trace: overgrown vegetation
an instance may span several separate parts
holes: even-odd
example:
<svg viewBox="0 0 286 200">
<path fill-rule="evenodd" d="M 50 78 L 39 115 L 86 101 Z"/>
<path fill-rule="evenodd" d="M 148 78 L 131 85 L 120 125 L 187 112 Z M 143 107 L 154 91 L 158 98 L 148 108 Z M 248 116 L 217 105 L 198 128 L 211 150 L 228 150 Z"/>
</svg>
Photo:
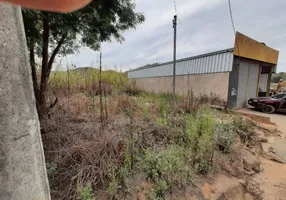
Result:
<svg viewBox="0 0 286 200">
<path fill-rule="evenodd" d="M 96 199 L 92 197 L 93 195 L 92 188 L 90 184 L 89 184 L 85 186 L 80 186 L 78 189 L 78 198 L 81 200 L 94 200 Z"/>
<path fill-rule="evenodd" d="M 64 71 L 59 71 L 51 73 L 51 79 L 49 82 L 50 91 L 57 92 L 62 92 L 63 88 L 69 89 L 70 93 L 85 93 L 88 95 L 99 95 L 99 70 L 95 68 L 79 68 L 74 70 Z M 132 84 L 128 84 L 127 73 L 123 73 L 112 70 L 102 71 L 102 85 L 103 93 L 110 95 L 117 92 L 119 90 L 124 91 L 127 86 Z M 68 92 L 68 90 L 65 91 Z"/>
<path fill-rule="evenodd" d="M 135 28 L 145 20 L 144 14 L 135 12 L 136 6 L 135 2 L 130 0 L 115 0 L 113 1 L 99 1 L 101 2 L 92 1 L 85 7 L 71 13 L 59 13 L 53 12 L 22 9 L 23 18 L 30 61 L 33 81 L 34 91 L 37 103 L 38 113 L 41 118 L 46 116 L 49 110 L 46 99 L 46 94 L 48 90 L 48 84 L 53 65 L 54 62 L 57 56 L 65 56 L 77 52 L 80 46 L 84 45 L 96 51 L 100 49 L 101 43 L 113 40 L 113 39 L 117 42 L 123 42 L 124 40 L 122 33 L 131 28 Z M 37 71 L 36 56 L 42 58 L 41 68 L 41 72 L 40 76 L 37 76 Z"/>
<path fill-rule="evenodd" d="M 279 73 L 273 74 L 271 78 L 271 82 L 276 83 L 280 81 L 282 79 L 284 81 L 286 81 L 286 73 L 285 72 L 281 72 Z"/>
<path fill-rule="evenodd" d="M 102 72 L 102 83 L 112 86 L 112 92 L 106 93 L 104 110 L 107 114 L 103 126 L 101 118 L 100 102 L 96 92 L 96 88 L 92 87 L 92 83 L 96 83 L 98 79 L 93 79 L 98 71 L 93 71 L 87 74 L 89 78 L 80 80 L 80 71 L 72 72 L 68 75 L 61 72 L 52 79 L 50 83 L 52 89 L 56 90 L 60 99 L 50 118 L 43 127 L 43 138 L 46 155 L 48 172 L 53 199 L 91 200 L 98 199 L 135 199 L 142 183 L 147 182 L 152 184 L 152 188 L 144 195 L 148 199 L 167 199 L 178 191 L 184 191 L 188 188 L 195 188 L 197 177 L 210 173 L 218 168 L 214 165 L 219 156 L 228 159 L 233 159 L 233 151 L 236 139 L 246 140 L 252 135 L 247 135 L 253 128 L 253 124 L 243 118 L 234 116 L 211 109 L 208 105 L 217 100 L 206 96 L 197 98 L 191 93 L 186 97 L 176 97 L 176 107 L 173 106 L 173 96 L 169 94 L 152 94 L 140 91 L 135 87 L 135 83 L 128 83 L 126 75 L 119 73 L 113 76 L 107 75 L 114 72 Z"/>
</svg>

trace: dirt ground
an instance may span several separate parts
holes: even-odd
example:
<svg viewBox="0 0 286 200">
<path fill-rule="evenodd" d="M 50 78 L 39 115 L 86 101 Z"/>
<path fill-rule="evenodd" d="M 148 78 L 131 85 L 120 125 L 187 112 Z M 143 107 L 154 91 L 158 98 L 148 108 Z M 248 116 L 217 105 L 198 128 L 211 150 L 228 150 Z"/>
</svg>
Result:
<svg viewBox="0 0 286 200">
<path fill-rule="evenodd" d="M 268 200 L 286 200 L 286 165 L 284 164 L 279 163 L 263 158 L 261 160 L 261 164 L 263 171 L 263 172 L 256 175 L 254 179 L 260 186 L 260 189 L 264 191 L 263 198 L 263 199 Z"/>
<path fill-rule="evenodd" d="M 268 200 L 286 200 L 286 164 L 284 164 L 261 157 L 261 164 L 262 172 L 257 174 L 254 178 L 255 182 L 259 184 L 260 189 L 264 191 L 263 199 Z M 259 115 L 264 116 L 270 117 L 272 122 L 276 123 L 278 131 L 282 132 L 277 136 L 268 136 L 268 143 L 262 145 L 265 152 L 274 142 L 278 140 L 282 140 L 282 138 L 286 138 L 286 114 L 281 114 L 277 113 L 269 115 L 252 109 L 243 109 L 248 112 Z M 281 154 L 286 154 L 286 142 L 284 146 L 283 143 L 280 148 Z"/>
</svg>

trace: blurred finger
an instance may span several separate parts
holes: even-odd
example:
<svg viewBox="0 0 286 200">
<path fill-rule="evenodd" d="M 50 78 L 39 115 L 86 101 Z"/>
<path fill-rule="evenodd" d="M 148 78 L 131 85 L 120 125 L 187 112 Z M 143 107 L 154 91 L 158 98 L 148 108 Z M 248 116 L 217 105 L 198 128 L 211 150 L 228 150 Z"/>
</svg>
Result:
<svg viewBox="0 0 286 200">
<path fill-rule="evenodd" d="M 49 11 L 62 12 L 71 12 L 84 7 L 85 6 L 92 1 L 90 0 L 2 0 L 4 1 L 19 5 L 25 8 L 29 8 L 32 9 Z"/>
</svg>

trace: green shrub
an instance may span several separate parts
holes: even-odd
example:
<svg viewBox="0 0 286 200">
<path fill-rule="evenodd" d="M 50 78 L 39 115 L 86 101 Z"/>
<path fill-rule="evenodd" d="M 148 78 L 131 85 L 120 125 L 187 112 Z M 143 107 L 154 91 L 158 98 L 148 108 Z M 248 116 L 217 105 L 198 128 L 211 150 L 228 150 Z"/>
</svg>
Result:
<svg viewBox="0 0 286 200">
<path fill-rule="evenodd" d="M 235 131 L 236 131 L 252 132 L 254 130 L 255 126 L 255 124 L 251 121 L 247 119 L 242 117 L 243 116 L 233 117 L 233 123 L 232 121 Z"/>
<path fill-rule="evenodd" d="M 144 103 L 143 106 L 143 120 L 148 121 L 149 120 L 150 110 L 150 105 L 151 107 L 150 103 Z"/>
<path fill-rule="evenodd" d="M 110 196 L 111 200 L 112 199 L 117 196 L 119 190 L 123 190 L 126 189 L 126 180 L 129 174 L 129 169 L 128 169 L 125 164 L 124 166 L 112 166 L 109 175 L 111 180 L 108 186 L 107 191 Z"/>
<path fill-rule="evenodd" d="M 167 113 L 161 113 L 163 114 L 159 117 L 158 117 L 156 121 L 157 123 L 158 124 L 162 126 L 167 126 L 168 124 L 168 120 Z"/>
<path fill-rule="evenodd" d="M 184 171 L 185 163 L 185 159 L 184 154 L 185 152 L 183 148 L 175 146 L 172 146 L 164 150 L 158 152 L 153 150 L 147 150 L 145 154 L 144 167 L 149 177 L 154 181 L 155 181 L 161 177 L 168 176 L 168 174 L 175 173 L 175 172 L 180 173 Z"/>
<path fill-rule="evenodd" d="M 193 154 L 193 163 L 196 170 L 201 173 L 206 173 L 210 169 L 212 162 L 212 158 L 215 145 L 214 139 L 214 135 L 215 129 L 217 125 L 213 111 L 209 109 L 201 109 L 194 115 L 189 115 L 187 118 L 185 130 L 185 142 L 190 148 Z"/>
<path fill-rule="evenodd" d="M 165 200 L 164 194 L 168 189 L 168 184 L 166 180 L 162 179 L 161 179 L 159 180 L 158 180 L 155 186 L 151 191 L 149 195 L 148 195 L 151 200 Z"/>
<path fill-rule="evenodd" d="M 57 164 L 55 163 L 46 163 L 46 165 L 47 173 L 50 174 L 55 173 L 57 170 Z"/>
<path fill-rule="evenodd" d="M 91 184 L 87 184 L 89 185 L 83 186 L 78 187 L 77 191 L 78 193 L 78 198 L 81 200 L 94 200 L 96 199 L 92 197 L 92 189 Z"/>
<path fill-rule="evenodd" d="M 170 109 L 169 104 L 167 100 L 163 98 L 159 98 L 158 102 L 157 102 L 159 105 L 159 115 L 156 121 L 159 125 L 164 125 L 164 126 L 168 125 L 168 114 Z"/>
<path fill-rule="evenodd" d="M 230 153 L 233 145 L 235 141 L 235 136 L 233 123 L 228 123 L 226 124 L 221 124 L 218 126 L 217 127 L 215 134 L 215 141 L 216 145 L 220 151 L 224 152 L 225 153 Z"/>
<path fill-rule="evenodd" d="M 181 187 L 185 187 L 187 183 L 193 183 L 193 175 L 192 171 L 189 166 L 188 153 L 185 148 L 178 146 L 172 145 L 161 151 L 157 150 L 146 150 L 144 159 L 142 164 L 143 168 L 147 175 L 149 179 L 150 179 L 156 184 L 152 192 L 152 199 L 163 199 L 165 192 L 169 190 L 172 186 Z"/>
<path fill-rule="evenodd" d="M 245 143 L 250 140 L 251 140 L 251 138 L 254 134 L 254 129 L 256 126 L 256 124 L 252 121 L 246 118 L 240 116 L 238 117 L 234 117 L 233 121 L 234 129 L 239 136 L 241 140 L 241 142 Z"/>
</svg>

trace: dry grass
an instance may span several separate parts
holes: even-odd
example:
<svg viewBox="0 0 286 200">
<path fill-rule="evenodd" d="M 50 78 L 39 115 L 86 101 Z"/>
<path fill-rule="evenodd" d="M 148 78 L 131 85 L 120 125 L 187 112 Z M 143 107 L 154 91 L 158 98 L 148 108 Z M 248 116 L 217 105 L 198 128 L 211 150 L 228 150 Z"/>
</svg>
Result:
<svg viewBox="0 0 286 200">
<path fill-rule="evenodd" d="M 60 101 L 51 112 L 48 121 L 42 122 L 42 135 L 45 151 L 48 173 L 53 199 L 70 200 L 86 200 L 80 196 L 79 188 L 90 187 L 91 196 L 98 199 L 128 199 L 130 187 L 134 188 L 147 180 L 153 180 L 154 188 L 152 195 L 157 198 L 174 191 L 179 191 L 188 186 L 193 186 L 193 177 L 188 174 L 192 172 L 207 173 L 213 164 L 217 172 L 223 171 L 234 176 L 240 177 L 240 172 L 235 161 L 238 161 L 236 154 L 211 153 L 215 152 L 215 141 L 211 141 L 216 121 L 212 120 L 213 112 L 206 108 L 211 104 L 224 104 L 216 95 L 210 97 L 204 96 L 196 98 L 190 93 L 186 98 L 176 97 L 177 108 L 173 109 L 172 95 L 168 94 L 159 95 L 143 93 L 132 84 L 127 84 L 125 88 L 115 88 L 114 84 L 103 83 L 103 107 L 105 115 L 104 122 L 100 117 L 100 105 L 97 82 L 93 84 L 83 84 L 81 88 L 76 86 L 68 90 L 64 87 L 53 85 L 57 92 L 49 92 L 49 101 L 53 102 L 56 96 Z M 208 162 L 201 166 L 199 162 L 204 156 L 203 152 L 193 153 L 193 142 L 197 140 L 198 152 L 203 145 L 205 152 L 210 152 Z M 146 160 L 158 167 L 159 174 L 150 179 L 148 175 L 152 169 Z M 139 174 L 141 178 L 135 183 L 131 181 Z M 166 162 L 172 166 L 172 170 L 164 168 Z M 113 95 L 116 89 L 120 90 L 120 95 Z M 176 168 L 180 169 L 182 174 L 175 172 Z M 147 155 L 151 156 L 150 160 L 146 159 Z M 203 155 L 199 160 L 198 154 Z M 197 169 L 203 166 L 203 170 Z M 184 166 L 178 165 L 182 162 Z M 161 171 L 165 175 L 160 175 Z M 176 186 L 179 181 L 180 186 Z M 165 155 L 160 157 L 156 155 Z"/>
<path fill-rule="evenodd" d="M 58 118 L 49 121 L 49 129 L 44 131 L 43 140 L 47 162 L 54 167 L 54 171 L 48 168 L 49 178 L 51 185 L 52 194 L 53 198 L 60 197 L 63 199 L 77 199 L 77 190 L 78 186 L 85 186 L 90 182 L 94 191 L 103 189 L 107 187 L 110 180 L 109 171 L 110 173 L 110 166 L 121 165 L 123 161 L 124 147 L 124 141 L 113 126 L 104 130 L 100 130 L 97 123 L 93 123 L 87 119 L 83 120 L 74 119 L 67 116 L 58 116 Z"/>
</svg>

